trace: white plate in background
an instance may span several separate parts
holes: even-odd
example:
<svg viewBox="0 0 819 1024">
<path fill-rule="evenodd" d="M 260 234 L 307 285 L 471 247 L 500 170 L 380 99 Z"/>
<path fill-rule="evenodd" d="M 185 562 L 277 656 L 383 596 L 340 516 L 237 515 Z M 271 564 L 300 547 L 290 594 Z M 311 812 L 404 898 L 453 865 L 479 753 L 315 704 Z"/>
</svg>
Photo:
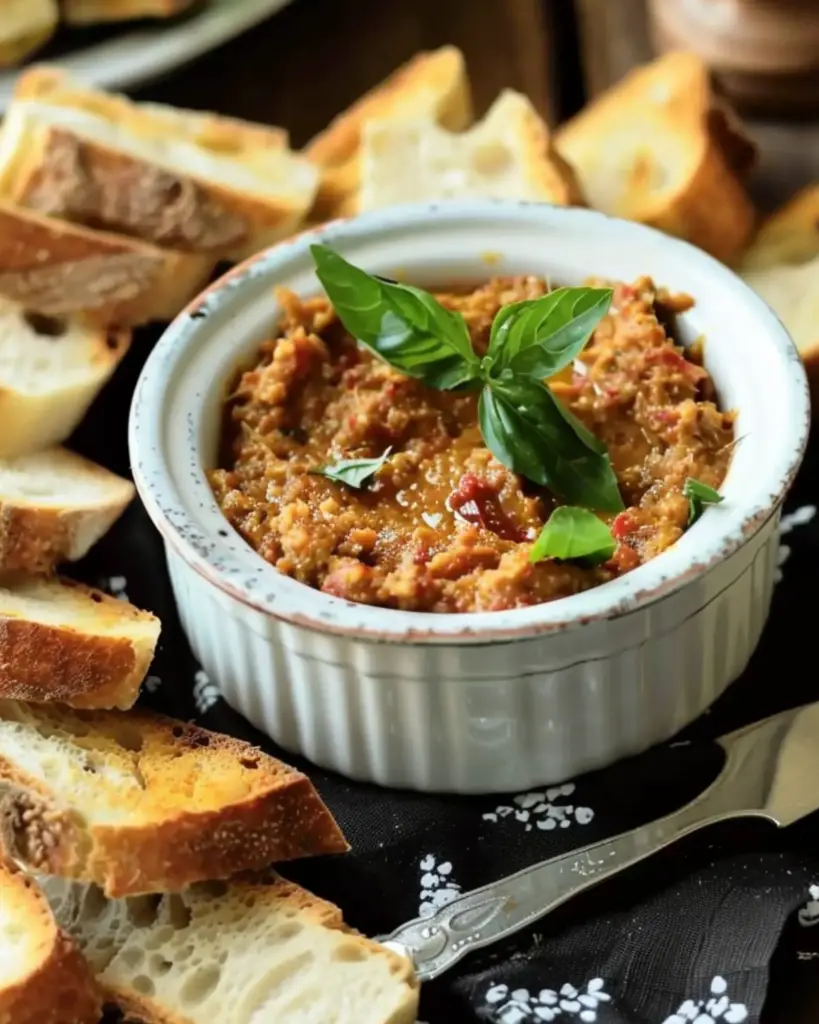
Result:
<svg viewBox="0 0 819 1024">
<path fill-rule="evenodd" d="M 124 22 L 121 31 L 103 41 L 68 51 L 47 62 L 59 67 L 86 84 L 109 89 L 123 89 L 144 83 L 190 61 L 247 30 L 288 4 L 292 0 L 210 0 L 201 12 L 173 23 L 141 24 L 139 28 L 128 28 Z M 16 78 L 23 67 L 0 72 L 0 112 L 6 108 L 11 98 Z M 38 60 L 36 53 L 27 63 Z"/>
</svg>

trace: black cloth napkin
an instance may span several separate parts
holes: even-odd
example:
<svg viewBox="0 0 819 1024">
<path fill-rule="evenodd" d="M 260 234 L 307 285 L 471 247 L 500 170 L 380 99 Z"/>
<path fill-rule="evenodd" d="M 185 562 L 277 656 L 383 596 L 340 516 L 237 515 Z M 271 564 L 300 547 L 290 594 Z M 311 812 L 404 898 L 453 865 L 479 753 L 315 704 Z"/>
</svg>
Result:
<svg viewBox="0 0 819 1024">
<path fill-rule="evenodd" d="M 723 759 L 712 738 L 769 714 L 819 697 L 812 642 L 816 630 L 813 591 L 819 571 L 819 451 L 811 452 L 785 510 L 780 574 L 768 628 L 749 669 L 715 707 L 681 736 L 647 754 L 561 786 L 485 798 L 429 796 L 353 783 L 280 751 L 227 706 L 191 655 L 176 615 L 161 543 L 138 502 L 76 571 L 76 576 L 156 612 L 163 620 L 163 637 L 142 698 L 147 706 L 250 740 L 309 772 L 354 847 L 349 856 L 287 865 L 285 874 L 341 906 L 349 923 L 371 935 L 383 934 L 465 891 L 552 856 L 637 826 L 681 806 L 705 787 L 718 772 Z M 566 1024 L 717 1024 L 796 1019 L 763 1008 L 772 974 L 777 992 L 802 993 L 814 986 L 819 1008 L 819 814 L 781 832 L 763 823 L 732 823 L 702 833 L 570 903 L 505 944 L 474 953 L 423 992 L 420 1019 L 427 1024 L 480 1021 L 519 1024 L 554 1021 Z M 141 336 L 71 443 L 74 447 L 119 472 L 127 473 L 126 424 L 130 395 L 153 338 Z"/>
</svg>

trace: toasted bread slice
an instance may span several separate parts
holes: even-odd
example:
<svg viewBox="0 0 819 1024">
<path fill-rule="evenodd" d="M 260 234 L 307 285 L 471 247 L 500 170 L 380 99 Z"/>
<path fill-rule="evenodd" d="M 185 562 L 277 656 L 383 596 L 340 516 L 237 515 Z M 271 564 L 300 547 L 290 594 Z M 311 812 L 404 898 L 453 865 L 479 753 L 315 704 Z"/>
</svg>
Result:
<svg viewBox="0 0 819 1024">
<path fill-rule="evenodd" d="M 333 120 L 329 126 L 308 144 L 304 153 L 323 168 L 322 180 L 309 220 L 316 223 L 348 213 L 348 197 L 358 188 L 359 178 L 357 156 L 364 124 L 372 119 L 427 117 L 450 131 L 462 131 L 471 124 L 473 117 L 471 90 L 464 55 L 455 46 L 445 46 L 437 50 L 419 53 Z"/>
<path fill-rule="evenodd" d="M 742 255 L 740 266 L 742 271 L 763 269 L 785 264 L 804 264 L 819 255 L 819 183 L 803 189 L 762 223 L 751 245 Z"/>
<path fill-rule="evenodd" d="M 290 151 L 275 132 L 242 128 L 239 122 L 198 115 L 185 130 L 179 130 L 187 115 L 137 106 L 122 97 L 109 97 L 68 85 L 63 90 L 51 75 L 52 88 L 39 88 L 37 98 L 15 98 L 7 113 L 0 138 L 0 196 L 40 213 L 123 234 L 160 246 L 237 261 L 292 233 L 303 221 L 318 188 L 319 172 L 309 160 Z M 17 92 L 29 96 L 36 90 L 28 85 Z M 221 140 L 222 146 L 202 143 Z M 272 136 L 277 144 L 261 141 Z"/>
<path fill-rule="evenodd" d="M 57 320 L 27 312 L 24 307 L 0 297 L 0 459 L 14 458 L 60 443 L 71 434 L 100 390 L 117 367 L 130 345 L 130 333 L 124 330 L 108 331 L 89 327 L 74 320 Z"/>
<path fill-rule="evenodd" d="M 0 576 L 0 697 L 40 702 L 56 701 L 82 708 L 130 708 L 137 699 L 139 688 L 152 662 L 161 627 L 158 618 L 124 601 L 73 581 L 14 574 Z"/>
<path fill-rule="evenodd" d="M 101 994 L 87 963 L 75 944 L 58 926 L 48 902 L 34 881 L 8 862 L 0 861 L 0 1024 L 98 1024 L 102 1008 Z"/>
<path fill-rule="evenodd" d="M 59 15 L 57 0 L 5 0 L 0 7 L 0 68 L 15 66 L 45 43 L 53 34 L 57 26 Z"/>
<path fill-rule="evenodd" d="M 571 169 L 552 147 L 550 131 L 526 97 L 512 90 L 505 90 L 499 96 L 483 120 L 465 132 L 455 134 L 439 127 L 430 118 L 371 120 L 364 125 L 360 159 L 362 179 L 358 207 L 364 211 L 412 201 L 434 200 L 454 196 L 473 196 L 541 201 L 562 205 L 582 202 L 581 192 Z"/>
<path fill-rule="evenodd" d="M 29 101 L 77 109 L 117 122 L 138 133 L 147 124 L 148 131 L 155 131 L 158 124 L 164 126 L 169 134 L 219 154 L 252 159 L 271 148 L 286 148 L 289 144 L 288 132 L 283 128 L 263 125 L 224 115 L 147 102 L 134 103 L 124 95 L 88 88 L 77 83 L 59 68 L 47 65 L 35 65 L 18 75 L 12 100 Z"/>
<path fill-rule="evenodd" d="M 166 18 L 174 16 L 192 7 L 197 0 L 62 0 L 63 17 L 68 24 L 84 25 L 144 18 Z"/>
<path fill-rule="evenodd" d="M 162 249 L 144 242 L 75 225 L 0 200 L 0 295 L 38 312 L 54 316 L 81 314 L 87 323 L 99 326 L 134 326 L 156 320 L 169 321 L 200 291 L 214 267 L 214 258 Z"/>
<path fill-rule="evenodd" d="M 225 878 L 241 870 L 262 868 L 273 862 L 349 849 L 339 829 L 308 778 L 248 744 L 146 712 L 75 711 L 52 704 L 22 704 L 0 701 L 0 826 L 8 855 L 39 871 L 96 883 L 113 896 L 182 889 L 195 881 Z"/>
<path fill-rule="evenodd" d="M 21 571 L 35 573 L 50 573 L 60 562 L 80 560 L 109 529 L 133 498 L 135 491 L 132 483 L 66 449 L 57 447 L 11 459 L 0 460 L 0 571 Z"/>
<path fill-rule="evenodd" d="M 753 161 L 754 148 L 725 107 L 712 94 L 706 65 L 692 53 L 674 52 L 632 72 L 560 128 L 556 136 L 557 148 L 574 168 L 590 205 L 605 212 L 646 223 L 688 240 L 725 261 L 732 261 L 747 243 L 755 224 L 755 210 L 741 180 Z"/>
<path fill-rule="evenodd" d="M 763 267 L 754 267 L 741 270 L 741 276 L 768 304 L 779 317 L 794 341 L 803 360 L 810 382 L 814 402 L 819 402 L 819 253 L 811 259 L 801 264 L 781 264 Z"/>
<path fill-rule="evenodd" d="M 226 885 L 199 885 L 179 894 L 108 901 L 98 890 L 51 878 L 42 882 L 59 921 L 85 952 L 106 994 L 137 1020 L 181 1024 L 254 1024 L 295 1021 L 312 1024 L 415 1024 L 418 1005 L 418 984 L 408 960 L 345 927 L 339 909 L 275 875 L 266 880 L 238 880 Z"/>
</svg>

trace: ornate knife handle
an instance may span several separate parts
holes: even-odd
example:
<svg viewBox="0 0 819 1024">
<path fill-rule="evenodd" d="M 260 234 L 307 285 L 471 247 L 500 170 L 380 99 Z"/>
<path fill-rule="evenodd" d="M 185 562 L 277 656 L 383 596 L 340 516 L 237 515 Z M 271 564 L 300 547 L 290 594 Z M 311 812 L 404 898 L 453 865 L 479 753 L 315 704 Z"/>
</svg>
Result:
<svg viewBox="0 0 819 1024">
<path fill-rule="evenodd" d="M 685 835 L 726 818 L 741 816 L 742 812 L 725 810 L 714 797 L 719 788 L 719 780 L 694 801 L 671 815 L 616 837 L 540 863 L 503 879 L 462 895 L 429 916 L 410 921 L 379 940 L 395 951 L 410 958 L 421 981 L 433 980 L 471 951 L 498 941 L 524 928 L 571 898 L 670 845 Z"/>
</svg>

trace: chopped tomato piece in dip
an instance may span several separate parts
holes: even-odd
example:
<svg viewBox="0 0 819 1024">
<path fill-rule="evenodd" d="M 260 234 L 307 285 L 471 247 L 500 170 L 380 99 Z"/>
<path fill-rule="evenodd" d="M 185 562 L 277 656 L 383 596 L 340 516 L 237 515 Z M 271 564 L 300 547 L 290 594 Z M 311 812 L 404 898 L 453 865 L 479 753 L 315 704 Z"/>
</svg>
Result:
<svg viewBox="0 0 819 1024">
<path fill-rule="evenodd" d="M 478 426 L 476 392 L 437 391 L 397 371 L 363 348 L 346 332 L 326 299 L 300 300 L 288 292 L 278 296 L 285 310 L 275 338 L 263 343 L 254 366 L 240 375 L 227 402 L 222 467 L 209 475 L 224 515 L 259 554 L 285 575 L 346 600 L 408 610 L 458 613 L 524 607 L 568 596 L 607 582 L 653 558 L 678 540 L 688 525 L 689 504 L 682 487 L 689 476 L 717 490 L 727 474 L 734 436 L 734 414 L 718 409 L 713 383 L 706 370 L 667 335 L 664 323 L 691 301 L 662 292 L 647 278 L 615 287 L 612 305 L 570 373 L 556 375 L 547 386 L 607 447 L 626 509 L 606 518 L 617 546 L 609 561 L 593 566 L 550 559 L 531 563 L 531 546 L 560 499 L 507 469 L 486 448 Z M 464 314 L 476 352 L 484 354 L 493 318 L 501 306 L 546 294 L 547 284 L 535 277 L 497 278 L 467 294 L 437 294 L 442 305 Z M 389 446 L 392 454 L 365 485 L 357 488 L 315 473 L 318 468 L 349 459 L 378 459 Z"/>
</svg>

